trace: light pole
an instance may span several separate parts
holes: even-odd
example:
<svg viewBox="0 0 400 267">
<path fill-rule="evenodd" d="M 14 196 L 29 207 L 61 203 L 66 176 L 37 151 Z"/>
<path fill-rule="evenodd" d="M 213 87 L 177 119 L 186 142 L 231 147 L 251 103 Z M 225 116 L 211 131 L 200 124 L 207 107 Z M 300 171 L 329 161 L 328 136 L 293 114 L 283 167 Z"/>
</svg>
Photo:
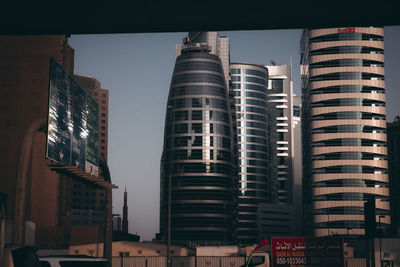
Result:
<svg viewBox="0 0 400 267">
<path fill-rule="evenodd" d="M 379 266 L 381 266 L 382 260 L 382 256 L 381 241 L 382 234 L 383 230 L 382 232 L 381 222 L 381 218 L 382 218 L 386 217 L 383 215 L 379 215 L 378 219 L 379 221 L 379 227 L 381 231 L 380 232 L 379 238 L 379 242 L 380 256 L 379 254 L 380 258 Z"/>
<path fill-rule="evenodd" d="M 347 230 L 347 236 L 349 236 L 349 231 L 353 229 L 351 228 L 346 228 Z"/>
<path fill-rule="evenodd" d="M 328 217 L 328 224 L 327 222 L 328 230 L 328 234 L 330 237 L 330 223 L 329 214 L 329 210 L 327 215 Z"/>
<path fill-rule="evenodd" d="M 168 159 L 168 163 L 167 161 L 168 167 L 168 202 L 167 213 L 168 211 L 167 218 L 167 267 L 171 267 L 171 191 L 172 193 L 171 184 L 171 149 L 169 146 L 169 151 L 167 151 Z M 171 127 L 169 127 L 169 133 L 170 139 L 172 136 L 172 106 L 168 105 L 167 107 L 168 117 L 168 122 L 166 123 L 169 123 Z M 169 143 L 172 144 L 172 142 Z M 168 130 L 168 125 L 167 128 Z"/>
</svg>

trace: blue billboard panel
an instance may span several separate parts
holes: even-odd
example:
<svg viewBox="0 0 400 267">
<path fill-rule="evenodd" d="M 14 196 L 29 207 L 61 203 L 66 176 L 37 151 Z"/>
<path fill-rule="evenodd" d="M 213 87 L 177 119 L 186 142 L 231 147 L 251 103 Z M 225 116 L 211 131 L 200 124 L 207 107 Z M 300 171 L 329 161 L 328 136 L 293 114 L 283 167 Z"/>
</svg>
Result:
<svg viewBox="0 0 400 267">
<path fill-rule="evenodd" d="M 86 124 L 87 126 L 87 112 L 86 114 L 87 106 L 87 94 L 74 80 L 73 93 L 73 103 L 72 128 L 72 146 L 71 165 L 76 166 L 84 171 L 86 158 L 85 150 L 87 135 Z"/>
<path fill-rule="evenodd" d="M 70 164 L 71 156 L 71 130 L 70 126 L 71 118 L 72 105 L 70 97 L 71 93 L 71 80 L 64 69 L 54 61 L 51 61 L 51 74 L 53 77 L 50 82 L 50 99 L 49 104 L 48 127 L 48 148 L 47 153 L 48 157 L 62 163 Z"/>
<path fill-rule="evenodd" d="M 58 162 L 68 165 L 77 167 L 94 175 L 98 176 L 98 104 L 74 79 L 61 65 L 51 58 L 50 63 L 49 105 L 46 157 Z"/>
</svg>

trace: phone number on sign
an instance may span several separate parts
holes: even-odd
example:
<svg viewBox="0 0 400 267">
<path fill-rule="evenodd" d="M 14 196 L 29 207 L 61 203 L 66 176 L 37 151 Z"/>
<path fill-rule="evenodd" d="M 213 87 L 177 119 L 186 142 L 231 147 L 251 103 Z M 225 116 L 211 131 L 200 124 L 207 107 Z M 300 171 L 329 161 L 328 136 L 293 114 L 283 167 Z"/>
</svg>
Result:
<svg viewBox="0 0 400 267">
<path fill-rule="evenodd" d="M 288 264 L 297 264 L 302 265 L 306 264 L 306 259 L 302 257 L 287 257 L 289 258 L 283 257 L 277 257 L 276 259 L 276 263 L 279 264 L 285 265 Z"/>
<path fill-rule="evenodd" d="M 276 264 L 279 265 L 304 265 L 308 264 L 313 265 L 340 265 L 341 261 L 340 257 L 277 257 L 276 260 Z"/>
</svg>

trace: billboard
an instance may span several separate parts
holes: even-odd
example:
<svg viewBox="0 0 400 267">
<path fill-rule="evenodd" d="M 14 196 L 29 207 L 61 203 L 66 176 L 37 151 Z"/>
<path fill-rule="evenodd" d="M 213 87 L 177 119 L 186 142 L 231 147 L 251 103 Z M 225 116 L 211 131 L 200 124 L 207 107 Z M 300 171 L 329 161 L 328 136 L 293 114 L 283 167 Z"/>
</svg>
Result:
<svg viewBox="0 0 400 267">
<path fill-rule="evenodd" d="M 283 267 L 290 266 L 329 266 L 334 267 L 339 266 L 344 266 L 343 251 L 343 240 L 342 238 L 331 236 L 333 237 L 322 237 L 318 238 L 314 237 L 293 237 L 271 238 L 271 253 L 273 265 L 271 266 L 279 266 Z"/>
<path fill-rule="evenodd" d="M 48 125 L 47 134 L 46 157 L 55 161 L 63 164 L 77 167 L 93 175 L 98 176 L 98 104 L 74 79 L 65 69 L 52 58 L 50 60 L 49 93 Z"/>
</svg>

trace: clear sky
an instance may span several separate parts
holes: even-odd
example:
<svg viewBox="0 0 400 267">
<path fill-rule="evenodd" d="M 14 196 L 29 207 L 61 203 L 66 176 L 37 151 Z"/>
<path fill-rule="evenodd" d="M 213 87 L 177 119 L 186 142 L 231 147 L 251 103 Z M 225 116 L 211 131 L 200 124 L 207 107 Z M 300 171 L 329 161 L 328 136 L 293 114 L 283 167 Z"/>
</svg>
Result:
<svg viewBox="0 0 400 267">
<path fill-rule="evenodd" d="M 162 150 L 165 113 L 168 95 L 175 59 L 175 48 L 177 43 L 181 44 L 187 33 L 154 33 L 148 34 L 74 35 L 69 40 L 70 46 L 75 49 L 75 74 L 92 76 L 100 81 L 102 88 L 109 89 L 110 98 L 109 111 L 109 133 L 108 142 L 109 146 L 108 163 L 113 183 L 120 187 L 113 191 L 113 213 L 118 213 L 122 215 L 123 193 L 126 185 L 128 193 L 129 231 L 140 235 L 142 240 L 151 240 L 159 229 L 159 207 L 160 159 Z M 294 92 L 300 95 L 300 86 L 299 49 L 301 30 L 270 30 L 268 31 L 247 31 L 221 32 L 220 35 L 230 37 L 231 62 L 245 62 L 270 65 L 271 60 L 288 65 L 292 56 L 293 68 Z M 388 121 L 393 121 L 394 116 L 400 113 L 400 89 L 400 54 L 398 50 L 400 43 L 400 27 L 386 27 L 385 32 L 385 66 Z"/>
</svg>

